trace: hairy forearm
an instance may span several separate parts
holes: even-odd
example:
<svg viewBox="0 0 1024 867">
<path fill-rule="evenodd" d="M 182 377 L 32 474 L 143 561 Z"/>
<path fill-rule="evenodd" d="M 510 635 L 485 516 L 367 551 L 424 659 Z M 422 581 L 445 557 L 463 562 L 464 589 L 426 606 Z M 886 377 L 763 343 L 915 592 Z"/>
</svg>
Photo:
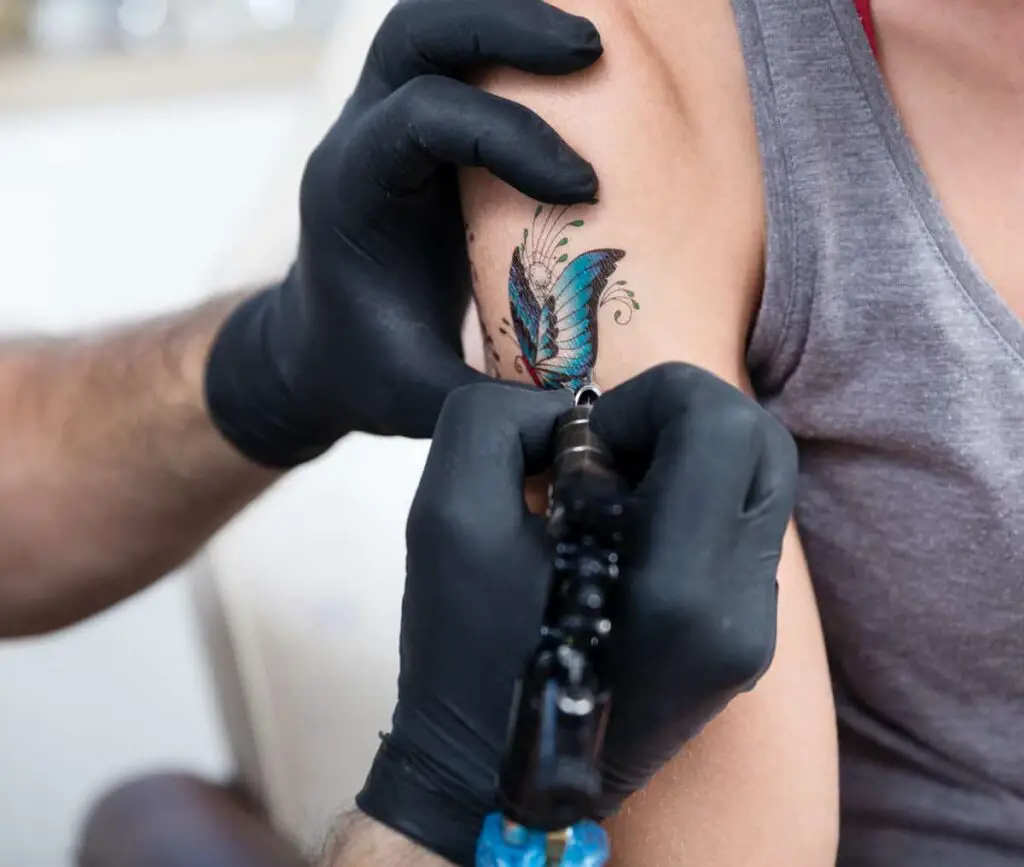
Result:
<svg viewBox="0 0 1024 867">
<path fill-rule="evenodd" d="M 192 311 L 95 336 L 47 340 L 21 340 L 0 345 L 0 549 L 0 635 L 28 634 L 59 628 L 106 607 L 139 590 L 189 557 L 224 521 L 274 480 L 276 474 L 245 461 L 216 431 L 206 413 L 203 392 L 204 363 L 215 333 L 240 296 L 220 298 Z"/>
<path fill-rule="evenodd" d="M 411 867 L 450 867 L 449 862 L 422 849 L 404 837 L 358 811 L 353 811 L 341 819 L 317 867 Z"/>
</svg>

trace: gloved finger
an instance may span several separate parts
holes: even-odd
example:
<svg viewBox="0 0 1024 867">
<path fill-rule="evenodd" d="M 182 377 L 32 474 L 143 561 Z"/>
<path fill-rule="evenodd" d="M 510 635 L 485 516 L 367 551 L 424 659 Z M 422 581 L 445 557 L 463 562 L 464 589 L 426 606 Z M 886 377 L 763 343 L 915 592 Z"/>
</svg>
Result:
<svg viewBox="0 0 1024 867">
<path fill-rule="evenodd" d="M 380 77 L 393 89 L 420 75 L 435 74 L 451 75 L 480 66 L 507 66 L 536 74 L 565 74 L 585 68 L 598 59 L 602 52 L 600 35 L 594 25 L 585 19 L 562 11 L 541 0 L 441 0 L 405 0 L 391 10 L 378 33 L 371 49 L 371 63 Z"/>
<path fill-rule="evenodd" d="M 753 505 L 760 511 L 786 511 L 795 483 L 795 463 L 784 442 L 788 435 L 762 408 L 741 392 L 710 373 L 690 365 L 675 363 L 654 368 L 603 395 L 594 408 L 591 422 L 613 450 L 639 456 L 648 464 L 637 493 L 657 500 L 653 519 L 666 522 L 665 531 L 678 533 L 683 515 L 692 532 L 710 542 L 715 533 L 729 533 Z"/>
<path fill-rule="evenodd" d="M 546 466 L 554 424 L 559 415 L 571 406 L 571 395 L 564 391 L 545 392 L 523 386 L 493 381 L 464 387 L 451 394 L 440 413 L 428 459 L 410 518 L 410 524 L 424 520 L 442 534 L 449 530 L 465 541 L 495 539 L 522 525 L 528 515 L 522 490 L 526 476 Z"/>
<path fill-rule="evenodd" d="M 750 400 L 737 389 L 705 369 L 682 362 L 668 362 L 649 369 L 605 392 L 595 405 L 591 418 L 595 428 L 614 450 L 632 453 L 653 453 L 663 430 L 694 408 L 715 404 L 732 403 L 738 398 L 745 403 Z"/>
<path fill-rule="evenodd" d="M 345 150 L 366 160 L 365 171 L 353 170 L 317 176 L 338 176 L 345 185 L 342 197 L 351 200 L 354 184 L 373 183 L 362 198 L 372 202 L 381 198 L 380 189 L 397 196 L 416 192 L 441 164 L 482 167 L 531 198 L 553 204 L 572 204 L 593 199 L 597 190 L 597 177 L 591 165 L 574 151 L 546 122 L 528 108 L 449 78 L 428 75 L 412 80 L 373 109 L 365 120 L 360 136 Z"/>
<path fill-rule="evenodd" d="M 769 416 L 759 424 L 761 446 L 753 477 L 749 485 L 742 512 L 742 533 L 739 537 L 753 550 L 759 550 L 763 557 L 779 558 L 783 539 L 794 510 L 799 473 L 798 451 L 794 440 L 781 424 Z M 771 601 L 774 607 L 774 594 Z"/>
<path fill-rule="evenodd" d="M 745 504 L 745 513 L 754 516 L 770 507 L 780 506 L 789 514 L 793 509 L 799 472 L 798 450 L 794 439 L 784 427 L 773 418 L 768 417 L 762 425 L 763 445 L 761 456 Z"/>
<path fill-rule="evenodd" d="M 416 370 L 410 371 L 403 394 L 415 394 L 415 403 L 410 403 L 403 412 L 403 433 L 412 438 L 428 438 L 434 436 L 438 419 L 446 401 L 451 394 L 461 388 L 495 382 L 490 376 L 469 366 L 452 347 L 441 345 L 434 350 L 417 357 Z"/>
</svg>

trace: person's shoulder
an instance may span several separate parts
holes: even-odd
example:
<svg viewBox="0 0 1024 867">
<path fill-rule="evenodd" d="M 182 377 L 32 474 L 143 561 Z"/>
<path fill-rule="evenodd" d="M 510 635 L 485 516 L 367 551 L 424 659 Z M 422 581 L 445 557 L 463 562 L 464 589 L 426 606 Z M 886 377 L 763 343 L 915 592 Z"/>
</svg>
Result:
<svg viewBox="0 0 1024 867">
<path fill-rule="evenodd" d="M 663 73 L 684 93 L 697 98 L 708 88 L 720 89 L 725 82 L 738 74 L 741 83 L 745 82 L 742 54 L 731 0 L 553 0 L 554 4 L 572 13 L 587 17 L 595 22 L 607 39 L 622 31 L 630 31 L 648 50 L 649 56 L 661 64 Z"/>
</svg>

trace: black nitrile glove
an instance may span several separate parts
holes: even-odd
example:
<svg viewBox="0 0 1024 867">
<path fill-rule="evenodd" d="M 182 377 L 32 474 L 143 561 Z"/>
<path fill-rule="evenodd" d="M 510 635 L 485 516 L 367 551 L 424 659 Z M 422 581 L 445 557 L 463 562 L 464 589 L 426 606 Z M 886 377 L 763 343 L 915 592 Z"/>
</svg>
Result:
<svg viewBox="0 0 1024 867">
<path fill-rule="evenodd" d="M 537 643 L 546 602 L 551 560 L 546 539 L 544 518 L 528 513 L 523 490 L 525 476 L 544 470 L 557 417 L 573 405 L 569 391 L 544 392 L 512 384 L 486 383 L 464 387 L 451 395 L 440 416 L 425 470 L 411 509 L 407 529 L 407 579 L 402 611 L 399 694 L 390 734 L 384 738 L 366 784 L 357 801 L 359 809 L 456 864 L 472 865 L 476 839 L 483 817 L 493 809 L 496 775 L 508 726 L 514 683 Z"/>
<path fill-rule="evenodd" d="M 604 752 L 606 796 L 599 815 L 606 816 L 638 789 L 740 691 L 750 688 L 767 668 L 774 652 L 776 628 L 776 571 L 796 485 L 796 451 L 789 434 L 752 400 L 710 374 L 687 365 L 671 363 L 648 372 L 600 397 L 592 417 L 594 427 L 635 475 L 636 536 L 631 559 L 624 563 L 608 650 L 608 674 L 613 704 Z M 391 733 L 385 737 L 358 803 L 364 812 L 457 864 L 471 865 L 482 818 L 495 808 L 496 780 L 506 735 L 515 680 L 538 641 L 552 564 L 543 519 L 528 515 L 523 504 L 523 476 L 541 466 L 554 421 L 569 404 L 569 396 L 489 383 L 457 391 L 444 409 L 408 525 L 408 579 L 403 607 L 399 696 Z"/>
<path fill-rule="evenodd" d="M 462 362 L 460 334 L 471 291 L 455 166 L 483 166 L 528 196 L 544 202 L 568 204 L 593 199 L 597 184 L 593 169 L 532 111 L 462 83 L 455 77 L 489 65 L 504 65 L 539 74 L 565 74 L 590 66 L 601 54 L 600 38 L 591 23 L 536 0 L 404 0 L 393 9 L 376 37 L 357 87 L 337 122 L 307 163 L 300 194 L 301 234 L 297 261 L 282 284 L 247 300 L 229 319 L 213 346 L 207 371 L 207 397 L 211 416 L 224 435 L 252 460 L 287 468 L 319 455 L 350 430 L 428 438 L 445 397 L 454 388 L 481 378 Z"/>
<path fill-rule="evenodd" d="M 591 424 L 625 466 L 641 470 L 635 491 L 636 547 L 624 573 L 608 659 L 613 704 L 604 749 L 602 818 L 613 813 L 626 798 L 641 787 L 738 694 L 752 688 L 768 668 L 775 652 L 777 621 L 777 573 L 785 530 L 793 509 L 798 471 L 796 443 L 778 421 L 745 394 L 698 367 L 677 363 L 659 366 L 603 395 L 594 407 Z"/>
</svg>

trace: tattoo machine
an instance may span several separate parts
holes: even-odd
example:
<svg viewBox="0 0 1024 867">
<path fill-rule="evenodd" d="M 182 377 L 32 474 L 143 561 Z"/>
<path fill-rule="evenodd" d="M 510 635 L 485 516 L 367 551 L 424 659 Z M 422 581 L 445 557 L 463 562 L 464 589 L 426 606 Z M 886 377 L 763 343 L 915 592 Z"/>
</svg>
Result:
<svg viewBox="0 0 1024 867">
<path fill-rule="evenodd" d="M 556 424 L 547 525 L 553 548 L 553 571 L 547 607 L 538 645 L 517 684 L 499 783 L 499 813 L 487 816 L 477 847 L 477 867 L 602 867 L 610 857 L 606 834 L 598 824 L 578 817 L 595 815 L 602 788 L 600 757 L 612 700 L 601 661 L 614 616 L 614 587 L 619 577 L 620 557 L 627 530 L 629 487 L 615 469 L 611 452 L 590 427 L 590 413 L 601 392 L 588 384 L 576 392 L 575 405 Z"/>
</svg>

